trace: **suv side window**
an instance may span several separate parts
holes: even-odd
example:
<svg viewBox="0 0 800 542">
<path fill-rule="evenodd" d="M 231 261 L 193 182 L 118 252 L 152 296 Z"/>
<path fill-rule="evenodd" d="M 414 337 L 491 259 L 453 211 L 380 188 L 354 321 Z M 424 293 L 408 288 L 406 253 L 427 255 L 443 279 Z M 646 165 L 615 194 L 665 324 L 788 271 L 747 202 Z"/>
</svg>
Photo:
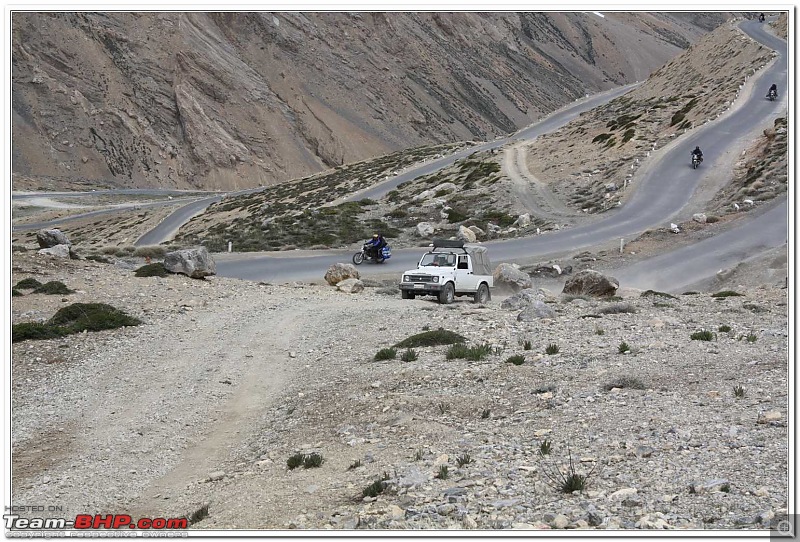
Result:
<svg viewBox="0 0 800 542">
<path fill-rule="evenodd" d="M 457 268 L 460 269 L 467 269 L 469 268 L 467 256 L 459 256 L 459 259 Z"/>
</svg>

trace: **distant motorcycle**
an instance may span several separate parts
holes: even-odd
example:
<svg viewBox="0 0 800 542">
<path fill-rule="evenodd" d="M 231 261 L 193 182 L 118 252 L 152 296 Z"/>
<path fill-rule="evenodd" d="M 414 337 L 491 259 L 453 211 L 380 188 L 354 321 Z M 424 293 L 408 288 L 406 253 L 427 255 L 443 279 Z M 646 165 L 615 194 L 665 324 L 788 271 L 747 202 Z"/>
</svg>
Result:
<svg viewBox="0 0 800 542">
<path fill-rule="evenodd" d="M 765 21 L 765 17 L 763 13 L 759 15 L 759 22 L 762 23 Z"/>
<path fill-rule="evenodd" d="M 363 246 L 361 251 L 354 254 L 352 260 L 355 265 L 359 265 L 365 261 L 371 261 L 380 264 L 391 257 L 391 249 L 389 245 L 384 246 L 380 251 L 377 257 L 373 257 L 371 244 L 367 241 Z"/>
<path fill-rule="evenodd" d="M 695 170 L 699 166 L 703 159 L 702 157 L 696 154 L 692 154 L 692 166 Z"/>
<path fill-rule="evenodd" d="M 771 89 L 768 93 L 766 97 L 771 101 L 774 101 L 777 97 L 777 91 Z"/>
</svg>

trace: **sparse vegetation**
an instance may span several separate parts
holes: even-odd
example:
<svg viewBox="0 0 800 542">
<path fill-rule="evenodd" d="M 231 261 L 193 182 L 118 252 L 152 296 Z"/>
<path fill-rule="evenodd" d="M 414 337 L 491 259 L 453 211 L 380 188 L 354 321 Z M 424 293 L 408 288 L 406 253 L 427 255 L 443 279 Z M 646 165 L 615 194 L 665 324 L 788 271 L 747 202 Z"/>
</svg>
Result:
<svg viewBox="0 0 800 542">
<path fill-rule="evenodd" d="M 306 456 L 302 453 L 294 453 L 287 461 L 287 466 L 289 470 L 292 470 L 303 465 L 303 462 Z"/>
<path fill-rule="evenodd" d="M 735 291 L 729 290 L 725 290 L 712 294 L 711 293 L 711 297 L 716 298 L 724 298 L 738 296 L 743 296 L 743 294 L 741 294 Z"/>
<path fill-rule="evenodd" d="M 733 387 L 733 391 L 734 395 L 737 399 L 742 398 L 745 396 L 745 388 L 740 385 L 736 385 Z"/>
<path fill-rule="evenodd" d="M 386 360 L 395 359 L 397 354 L 397 350 L 393 347 L 389 348 L 384 348 L 380 350 L 375 354 L 374 359 L 376 361 L 381 361 Z"/>
<path fill-rule="evenodd" d="M 705 330 L 696 332 L 692 333 L 690 337 L 692 340 L 709 341 L 714 340 L 715 336 L 711 331 Z"/>
<path fill-rule="evenodd" d="M 460 468 L 472 462 L 473 460 L 469 454 L 466 453 L 461 455 L 456 458 L 456 462 L 459 468 Z"/>
<path fill-rule="evenodd" d="M 462 344 L 455 344 L 446 352 L 446 359 L 467 359 L 473 361 L 479 361 L 487 357 L 491 352 L 491 347 L 487 344 L 477 345 L 468 347 Z"/>
<path fill-rule="evenodd" d="M 170 274 L 164 266 L 163 263 L 157 262 L 155 263 L 147 264 L 140 267 L 135 271 L 134 275 L 137 277 L 165 277 Z"/>
<path fill-rule="evenodd" d="M 41 285 L 34 290 L 33 293 L 38 293 L 50 295 L 65 295 L 69 294 L 74 293 L 74 290 L 69 289 L 65 284 L 59 281 L 51 281 Z"/>
<path fill-rule="evenodd" d="M 525 356 L 523 355 L 515 355 L 511 356 L 506 359 L 506 363 L 510 363 L 516 365 L 522 365 L 525 361 Z"/>
<path fill-rule="evenodd" d="M 19 281 L 13 288 L 18 289 L 34 289 L 43 286 L 41 282 L 34 278 L 27 278 Z"/>
<path fill-rule="evenodd" d="M 628 376 L 622 376 L 611 381 L 604 385 L 604 390 L 609 391 L 614 388 L 625 389 L 638 389 L 643 390 L 648 388 L 639 378 Z"/>
<path fill-rule="evenodd" d="M 85 331 L 98 331 L 118 328 L 125 326 L 136 326 L 143 322 L 109 305 L 100 303 L 76 303 L 62 308 L 58 311 L 47 321 L 43 323 L 29 323 L 13 324 L 12 329 L 12 343 L 27 340 L 38 340 L 54 338 Z"/>
<path fill-rule="evenodd" d="M 542 456 L 551 454 L 552 442 L 546 439 L 540 443 L 539 451 Z"/>
<path fill-rule="evenodd" d="M 577 471 L 570 453 L 568 449 L 568 454 L 569 460 L 564 472 L 556 466 L 543 464 L 542 471 L 550 486 L 552 488 L 562 493 L 570 494 L 576 491 L 582 491 L 586 489 L 590 477 L 593 473 L 598 463 L 594 464 L 588 473 L 584 474 Z M 545 455 L 541 455 L 543 460 Z"/>
<path fill-rule="evenodd" d="M 635 313 L 637 309 L 628 303 L 613 303 L 603 307 L 598 308 L 598 313 L 603 314 Z"/>
<path fill-rule="evenodd" d="M 482 413 L 481 414 L 481 419 L 486 419 L 490 418 L 491 413 L 489 409 L 483 409 Z"/>
<path fill-rule="evenodd" d="M 363 465 L 362 464 L 361 460 L 355 460 L 349 465 L 347 469 L 348 471 L 353 470 L 354 470 L 361 467 Z"/>
<path fill-rule="evenodd" d="M 667 293 L 653 290 L 647 290 L 643 292 L 642 293 L 640 297 L 649 297 L 656 296 L 665 297 L 671 299 L 677 299 L 677 297 Z"/>
<path fill-rule="evenodd" d="M 407 348 L 422 347 L 462 343 L 466 341 L 466 338 L 457 333 L 440 328 L 437 330 L 431 330 L 411 336 L 397 343 L 395 347 Z"/>
<path fill-rule="evenodd" d="M 152 245 L 150 246 L 146 246 L 136 247 L 133 252 L 133 256 L 147 258 L 147 257 L 154 258 L 163 258 L 167 252 L 167 250 L 165 247 L 158 245 Z"/>
<path fill-rule="evenodd" d="M 618 353 L 623 354 L 627 353 L 625 352 L 630 352 L 631 348 L 629 344 L 624 341 L 619 344 L 618 349 Z"/>
<path fill-rule="evenodd" d="M 554 355 L 558 353 L 559 353 L 560 349 L 558 345 L 553 343 L 551 343 L 546 347 L 545 352 L 548 355 Z"/>
<path fill-rule="evenodd" d="M 745 336 L 745 340 L 746 338 L 747 342 L 752 343 L 756 342 L 758 337 L 757 336 L 755 333 L 751 332 Z"/>
<path fill-rule="evenodd" d="M 731 331 L 731 327 L 727 325 L 721 325 L 718 327 L 718 331 L 721 332 L 726 333 Z"/>
<path fill-rule="evenodd" d="M 449 475 L 449 469 L 447 465 L 440 465 L 438 471 L 434 477 L 439 479 L 444 480 L 448 479 Z"/>
<path fill-rule="evenodd" d="M 523 349 L 527 351 L 532 349 L 532 342 L 529 340 L 525 340 L 523 343 Z"/>
<path fill-rule="evenodd" d="M 314 468 L 318 468 L 323 464 L 325 460 L 322 455 L 315 452 L 313 452 L 304 456 L 303 461 L 303 466 L 305 469 Z"/>
<path fill-rule="evenodd" d="M 401 360 L 405 362 L 409 362 L 416 361 L 419 357 L 417 352 L 415 350 L 411 349 L 407 349 L 401 356 Z"/>
</svg>

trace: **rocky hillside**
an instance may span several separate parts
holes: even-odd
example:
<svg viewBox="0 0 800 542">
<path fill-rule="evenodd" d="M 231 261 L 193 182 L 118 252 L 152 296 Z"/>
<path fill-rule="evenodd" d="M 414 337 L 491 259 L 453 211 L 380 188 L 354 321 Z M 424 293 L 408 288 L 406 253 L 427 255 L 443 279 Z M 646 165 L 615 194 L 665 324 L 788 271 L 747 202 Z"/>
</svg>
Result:
<svg viewBox="0 0 800 542">
<path fill-rule="evenodd" d="M 694 529 L 765 529 L 788 508 L 788 318 L 786 289 L 747 279 L 725 295 L 689 293 L 675 296 L 621 288 L 622 299 L 559 295 L 559 290 L 530 290 L 535 310 L 522 310 L 526 302 L 496 299 L 484 306 L 461 300 L 445 307 L 428 299 L 402 300 L 396 289 L 369 282 L 361 293 L 345 294 L 331 286 L 274 285 L 214 277 L 198 281 L 179 276 L 137 278 L 129 267 L 27 254 L 15 257 L 11 280 L 62 281 L 72 292 L 49 295 L 22 288 L 12 305 L 13 324 L 43 320 L 72 303 L 106 303 L 142 321 L 138 326 L 13 343 L 13 502 L 40 502 L 58 493 L 66 514 L 128 512 L 137 517 L 195 517 L 194 529 Z M 587 487 L 562 489 L 553 479 L 560 472 Z M 291 469 L 292 460 L 316 454 L 320 461 Z M 429 333 L 418 345 L 391 347 L 420 333 Z M 453 333 L 464 337 L 461 352 L 452 348 Z"/>
<path fill-rule="evenodd" d="M 16 13 L 12 21 L 13 182 L 16 188 L 54 188 L 77 185 L 230 188 L 271 184 L 409 147 L 491 137 L 514 130 L 587 93 L 642 79 L 727 18 L 727 13 L 625 13 L 430 13 L 408 14 L 356 13 Z"/>
</svg>

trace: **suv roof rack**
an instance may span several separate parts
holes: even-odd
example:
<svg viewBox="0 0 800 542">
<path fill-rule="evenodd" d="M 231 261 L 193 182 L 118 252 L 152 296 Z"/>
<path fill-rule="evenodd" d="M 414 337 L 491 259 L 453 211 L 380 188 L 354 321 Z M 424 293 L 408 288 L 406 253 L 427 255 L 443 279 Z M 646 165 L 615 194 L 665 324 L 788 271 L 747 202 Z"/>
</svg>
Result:
<svg viewBox="0 0 800 542">
<path fill-rule="evenodd" d="M 464 241 L 460 240 L 433 239 L 432 246 L 435 248 L 457 248 L 464 249 Z"/>
</svg>

